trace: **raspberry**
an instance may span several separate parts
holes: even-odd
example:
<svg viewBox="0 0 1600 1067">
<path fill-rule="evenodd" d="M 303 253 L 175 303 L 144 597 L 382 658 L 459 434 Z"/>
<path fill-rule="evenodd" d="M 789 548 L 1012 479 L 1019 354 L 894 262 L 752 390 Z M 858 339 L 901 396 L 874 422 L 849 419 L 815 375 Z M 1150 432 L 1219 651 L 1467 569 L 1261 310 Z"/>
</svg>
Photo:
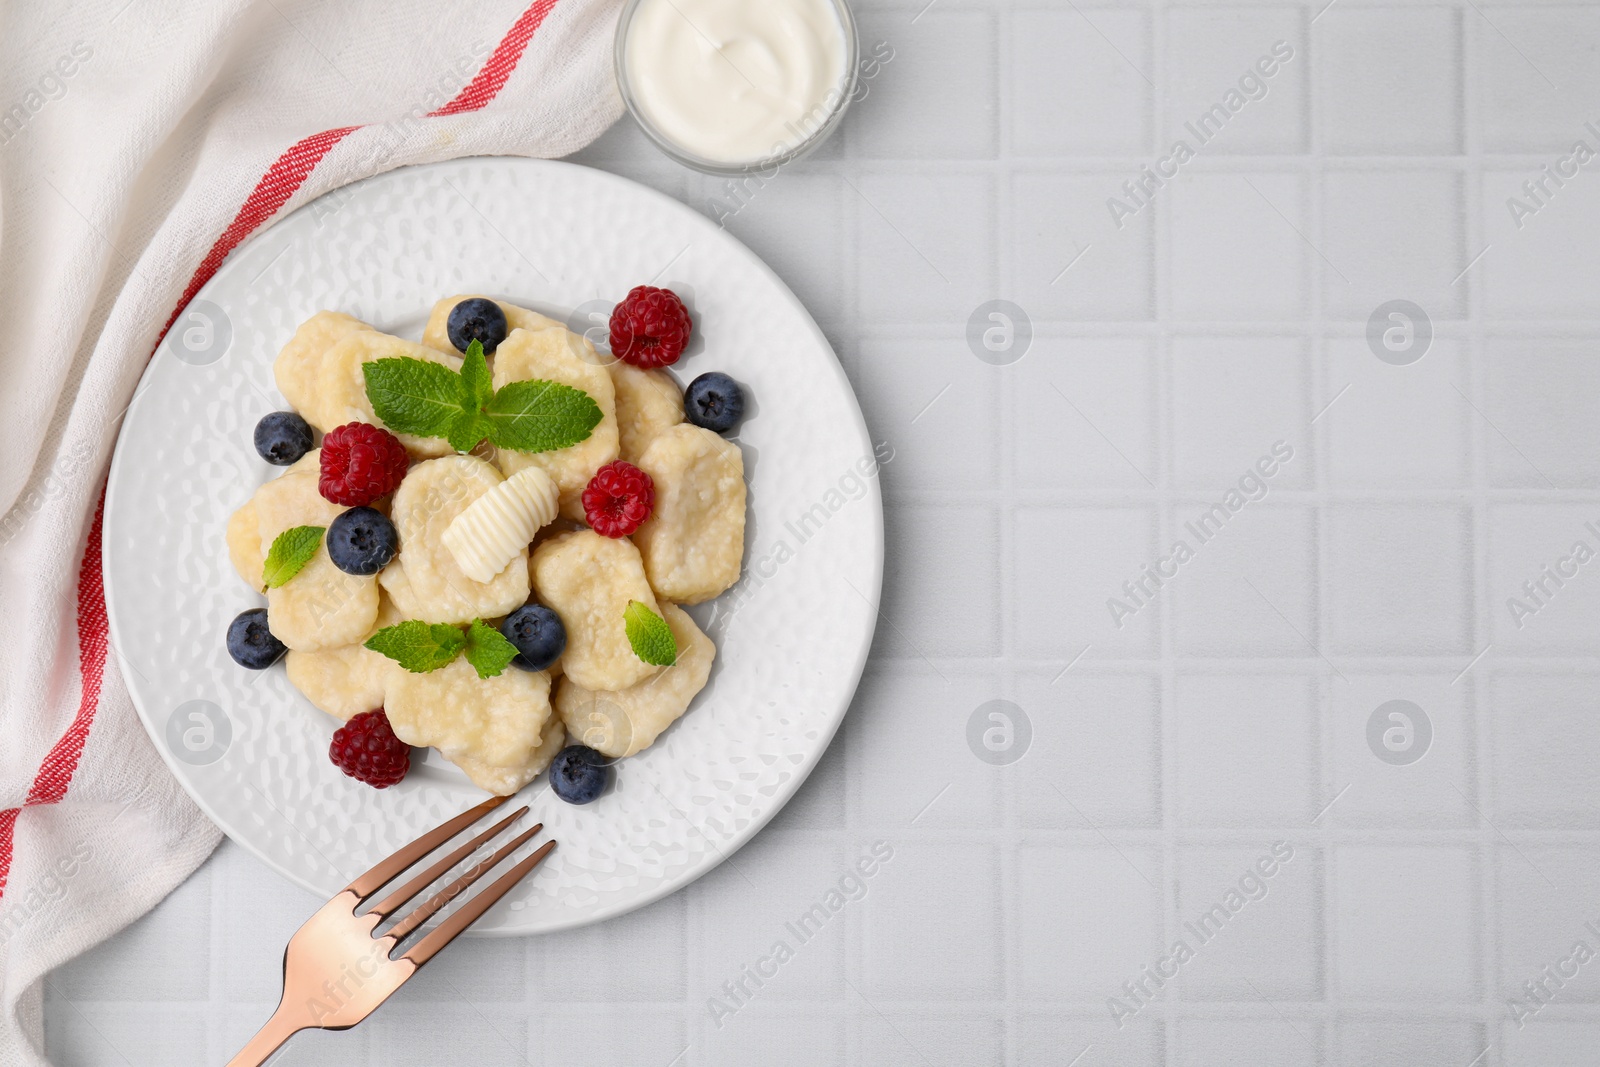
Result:
<svg viewBox="0 0 1600 1067">
<path fill-rule="evenodd" d="M 336 504 L 352 507 L 364 506 L 396 490 L 405 474 L 410 460 L 401 442 L 386 429 L 355 421 L 338 427 L 326 434 L 321 449 L 319 488 L 322 496 Z"/>
<path fill-rule="evenodd" d="M 621 538 L 632 534 L 651 514 L 655 499 L 653 482 L 649 475 L 632 464 L 619 460 L 602 466 L 591 479 L 581 497 L 589 526 L 605 537 Z"/>
<path fill-rule="evenodd" d="M 611 351 L 618 358 L 635 366 L 647 369 L 671 365 L 677 361 L 689 341 L 692 325 L 688 311 L 678 296 L 669 289 L 638 285 L 612 311 L 609 326 Z"/>
<path fill-rule="evenodd" d="M 334 733 L 329 752 L 332 762 L 347 775 L 379 789 L 386 788 L 401 781 L 409 770 L 410 748 L 395 735 L 383 709 L 379 708 L 353 717 Z"/>
</svg>

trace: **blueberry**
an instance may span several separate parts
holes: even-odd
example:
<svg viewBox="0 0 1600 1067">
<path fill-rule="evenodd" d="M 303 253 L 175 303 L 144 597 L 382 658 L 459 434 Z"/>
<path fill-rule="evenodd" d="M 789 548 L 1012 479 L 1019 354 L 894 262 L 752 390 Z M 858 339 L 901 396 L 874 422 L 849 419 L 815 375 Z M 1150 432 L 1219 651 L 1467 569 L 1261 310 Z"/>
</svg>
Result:
<svg viewBox="0 0 1600 1067">
<path fill-rule="evenodd" d="M 603 793 L 611 779 L 611 762 L 600 753 L 584 745 L 569 745 L 555 757 L 549 768 L 551 788 L 560 799 L 575 805 L 591 803 Z"/>
<path fill-rule="evenodd" d="M 470 298 L 459 303 L 452 308 L 447 321 L 447 333 L 452 345 L 464 353 L 472 340 L 479 340 L 486 355 L 494 353 L 499 343 L 505 339 L 509 331 L 506 316 L 498 304 L 485 298 Z"/>
<path fill-rule="evenodd" d="M 509 614 L 501 624 L 501 634 L 518 649 L 519 654 L 512 662 L 517 666 L 530 671 L 544 670 L 553 665 L 565 649 L 567 637 L 562 619 L 551 609 L 538 603 L 528 603 Z"/>
<path fill-rule="evenodd" d="M 690 383 L 685 394 L 685 418 L 693 424 L 721 434 L 735 427 L 744 416 L 744 399 L 741 387 L 729 376 L 720 372 L 709 372 L 699 376 Z"/>
<path fill-rule="evenodd" d="M 272 412 L 262 418 L 254 429 L 254 445 L 261 457 L 269 463 L 279 466 L 287 466 L 296 462 L 311 450 L 313 442 L 313 430 L 302 417 L 292 412 Z"/>
<path fill-rule="evenodd" d="M 239 665 L 252 670 L 265 669 L 278 660 L 286 651 L 286 646 L 275 637 L 269 629 L 267 609 L 257 608 L 243 611 L 231 623 L 227 632 L 227 647 L 230 655 Z"/>
<path fill-rule="evenodd" d="M 398 547 L 397 531 L 389 519 L 371 507 L 362 506 L 349 509 L 335 517 L 326 532 L 326 544 L 330 559 L 339 570 L 352 575 L 373 575 L 383 569 L 395 555 Z"/>
</svg>

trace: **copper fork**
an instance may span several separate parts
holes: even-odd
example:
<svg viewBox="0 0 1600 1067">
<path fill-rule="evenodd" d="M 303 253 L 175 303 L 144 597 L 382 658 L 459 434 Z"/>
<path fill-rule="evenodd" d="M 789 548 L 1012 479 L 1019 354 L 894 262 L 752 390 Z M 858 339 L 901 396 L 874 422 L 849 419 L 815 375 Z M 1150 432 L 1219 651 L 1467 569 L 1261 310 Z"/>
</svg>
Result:
<svg viewBox="0 0 1600 1067">
<path fill-rule="evenodd" d="M 525 806 L 463 843 L 360 915 L 356 909 L 415 864 L 502 803 L 505 797 L 495 797 L 453 818 L 393 854 L 356 879 L 321 908 L 293 935 L 285 951 L 283 993 L 275 1013 L 253 1039 L 229 1062 L 229 1067 L 259 1067 L 295 1033 L 312 1028 L 343 1030 L 360 1023 L 423 966 L 533 870 L 556 847 L 554 840 L 545 843 L 468 901 L 396 959 L 390 957 L 395 948 L 433 916 L 542 829 L 542 823 L 525 830 L 441 889 L 380 936 L 376 929 L 446 873 L 529 811 Z"/>
</svg>

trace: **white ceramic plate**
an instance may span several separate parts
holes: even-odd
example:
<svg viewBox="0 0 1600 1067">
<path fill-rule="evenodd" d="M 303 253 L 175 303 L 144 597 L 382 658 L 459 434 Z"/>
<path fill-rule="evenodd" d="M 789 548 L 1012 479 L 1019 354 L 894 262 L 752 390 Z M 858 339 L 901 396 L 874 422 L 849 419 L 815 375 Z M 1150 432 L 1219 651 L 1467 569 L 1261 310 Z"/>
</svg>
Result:
<svg viewBox="0 0 1600 1067">
<path fill-rule="evenodd" d="M 329 895 L 378 858 L 483 797 L 454 767 L 429 757 L 401 785 L 379 792 L 342 776 L 326 757 L 334 722 L 292 689 L 280 666 L 258 673 L 236 667 L 225 651 L 225 627 L 238 612 L 263 602 L 232 573 L 224 545 L 225 519 L 277 470 L 255 455 L 250 432 L 262 414 L 286 407 L 274 384 L 270 362 L 299 322 L 320 309 L 338 309 L 414 339 L 435 299 L 461 291 L 498 295 L 589 328 L 634 284 L 668 285 L 686 299 L 696 318 L 696 341 L 674 370 L 682 382 L 715 368 L 744 382 L 754 410 L 739 432 L 751 488 L 745 576 L 738 587 L 694 612 L 719 646 L 712 679 L 689 712 L 648 751 L 619 765 L 615 788 L 592 806 L 570 807 L 550 794 L 543 775 L 521 795 L 560 845 L 540 871 L 480 925 L 501 934 L 551 931 L 603 920 L 662 897 L 711 869 L 759 830 L 805 780 L 843 719 L 874 631 L 883 559 L 882 516 L 871 443 L 849 384 L 823 335 L 791 292 L 749 251 L 698 213 L 625 179 L 569 164 L 483 157 L 399 170 L 331 194 L 287 217 L 237 251 L 180 318 L 148 369 L 125 421 L 111 470 L 103 530 L 111 636 L 139 713 L 172 771 L 227 835 L 306 888 Z"/>
</svg>

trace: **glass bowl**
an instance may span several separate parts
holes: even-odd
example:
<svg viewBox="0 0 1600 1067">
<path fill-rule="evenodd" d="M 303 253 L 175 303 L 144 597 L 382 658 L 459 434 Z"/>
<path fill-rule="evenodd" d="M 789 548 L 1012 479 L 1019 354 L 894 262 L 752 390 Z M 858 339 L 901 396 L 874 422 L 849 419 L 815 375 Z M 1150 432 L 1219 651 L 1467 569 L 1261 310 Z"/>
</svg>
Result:
<svg viewBox="0 0 1600 1067">
<path fill-rule="evenodd" d="M 732 163 L 704 158 L 669 139 L 651 120 L 639 104 L 628 74 L 627 45 L 632 20 L 643 0 L 627 0 L 619 16 L 614 43 L 614 69 L 621 96 L 634 120 L 645 133 L 663 152 L 683 165 L 708 174 L 727 176 L 772 172 L 811 153 L 827 139 L 838 126 L 855 94 L 858 76 L 859 51 L 855 21 L 848 0 L 831 0 L 845 37 L 845 75 L 839 98 L 825 119 L 802 141 L 766 158 L 742 163 Z"/>
</svg>

